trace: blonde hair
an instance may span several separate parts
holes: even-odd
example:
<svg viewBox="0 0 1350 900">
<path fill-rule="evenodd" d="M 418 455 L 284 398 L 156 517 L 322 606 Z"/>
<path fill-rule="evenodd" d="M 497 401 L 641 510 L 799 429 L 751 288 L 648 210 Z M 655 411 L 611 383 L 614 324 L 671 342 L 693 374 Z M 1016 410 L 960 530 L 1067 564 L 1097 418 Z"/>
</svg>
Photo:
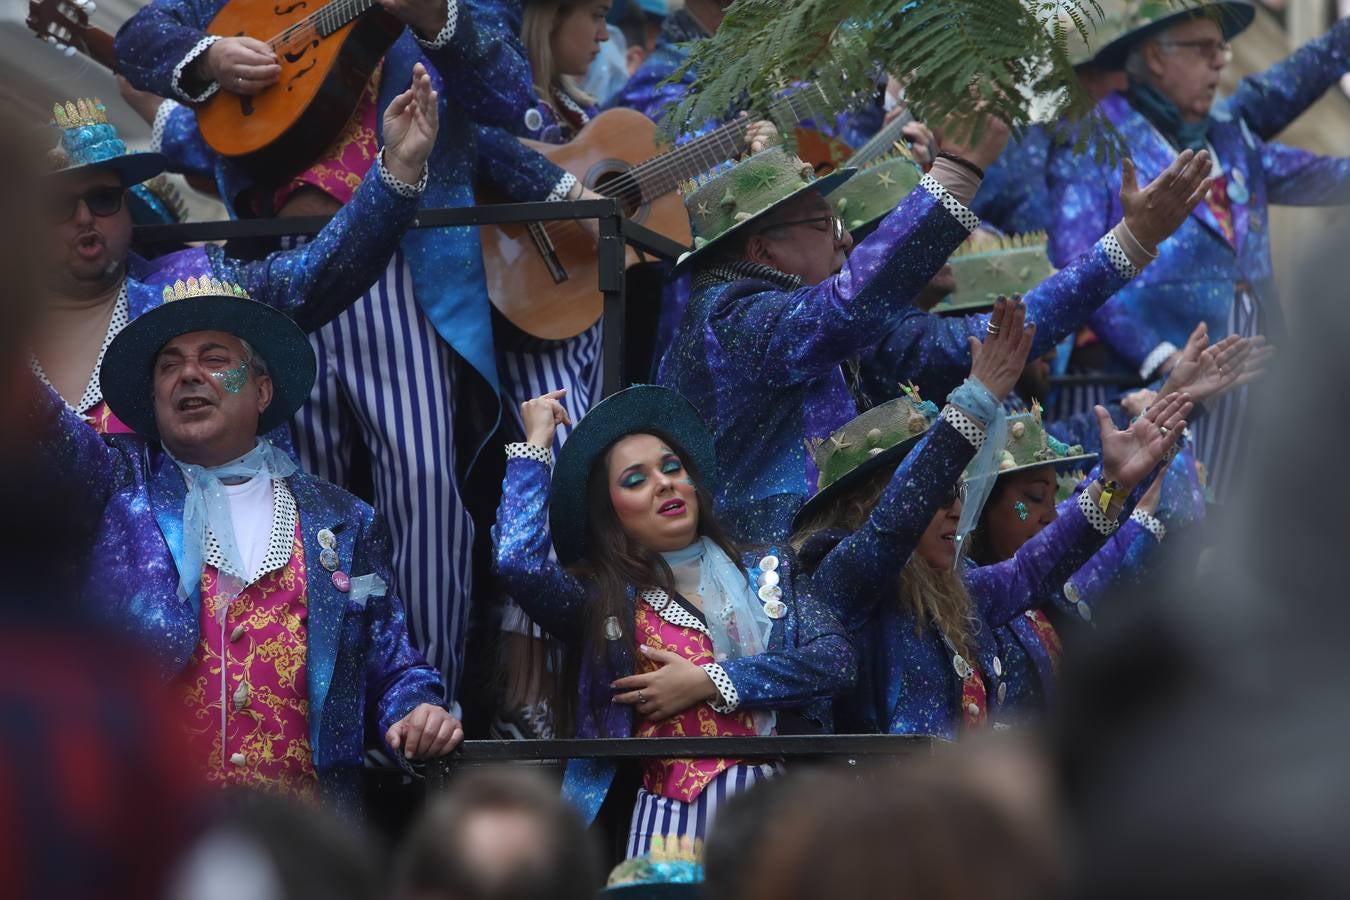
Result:
<svg viewBox="0 0 1350 900">
<path fill-rule="evenodd" d="M 597 104 L 596 98 L 584 91 L 573 76 L 556 73 L 554 64 L 551 40 L 559 18 L 571 12 L 577 4 L 568 0 L 543 0 L 526 3 L 521 33 L 521 39 L 526 48 L 532 71 L 535 91 L 547 101 L 551 101 L 553 88 L 557 88 L 581 106 L 585 107 Z"/>
<path fill-rule="evenodd" d="M 936 567 L 925 561 L 915 552 L 897 576 L 896 597 L 916 618 L 916 635 L 927 625 L 937 628 L 963 658 L 972 659 L 972 636 L 974 619 L 970 597 L 959 574 L 945 567 Z M 823 530 L 840 529 L 853 533 L 861 529 L 893 477 L 893 470 L 885 468 L 808 519 L 790 538 L 790 545 L 799 552 L 812 535 Z"/>
</svg>

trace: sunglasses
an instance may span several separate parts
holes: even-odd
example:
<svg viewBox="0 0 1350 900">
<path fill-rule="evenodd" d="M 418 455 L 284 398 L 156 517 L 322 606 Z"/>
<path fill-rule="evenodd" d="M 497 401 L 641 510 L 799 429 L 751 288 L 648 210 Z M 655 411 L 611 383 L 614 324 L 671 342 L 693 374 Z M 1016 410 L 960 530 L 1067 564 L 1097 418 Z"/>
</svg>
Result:
<svg viewBox="0 0 1350 900">
<path fill-rule="evenodd" d="M 964 481 L 961 481 L 948 488 L 946 493 L 942 497 L 940 508 L 944 509 L 949 508 L 955 504 L 958 500 L 964 501 L 966 497 L 966 486 Z"/>
<path fill-rule="evenodd" d="M 82 194 L 50 196 L 47 206 L 50 221 L 54 224 L 59 224 L 69 221 L 76 214 L 79 205 L 82 201 L 95 217 L 110 217 L 122 209 L 124 190 L 121 186 L 100 186 L 89 189 Z"/>
<path fill-rule="evenodd" d="M 805 219 L 775 223 L 767 227 L 765 231 L 803 224 L 814 224 L 824 222 L 828 222 L 830 226 L 831 236 L 834 241 L 841 241 L 845 233 L 844 223 L 841 217 L 830 215 L 824 215 Z"/>
</svg>

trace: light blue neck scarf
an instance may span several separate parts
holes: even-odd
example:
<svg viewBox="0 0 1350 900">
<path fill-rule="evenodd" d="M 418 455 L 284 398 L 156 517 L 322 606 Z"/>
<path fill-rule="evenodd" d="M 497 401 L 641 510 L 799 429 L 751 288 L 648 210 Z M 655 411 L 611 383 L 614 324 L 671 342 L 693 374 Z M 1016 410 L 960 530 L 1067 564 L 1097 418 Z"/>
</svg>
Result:
<svg viewBox="0 0 1350 900">
<path fill-rule="evenodd" d="M 686 548 L 661 555 L 672 568 L 701 558 L 699 588 L 704 614 L 712 641 L 715 659 L 718 663 L 761 654 L 767 651 L 773 622 L 752 590 L 745 572 L 712 540 L 702 537 Z M 771 733 L 776 720 L 771 710 L 758 710 L 753 712 L 757 733 L 764 735 Z"/>
<path fill-rule="evenodd" d="M 226 563 L 232 574 L 248 577 L 236 539 L 230 505 L 222 479 L 245 481 L 260 477 L 271 480 L 287 477 L 297 471 L 297 466 L 287 455 L 266 441 L 259 439 L 252 451 L 237 459 L 217 467 L 205 467 L 181 461 L 168 454 L 184 474 L 188 488 L 184 506 L 183 558 L 180 567 L 179 595 L 184 600 L 194 595 L 200 582 L 208 532 L 215 535 Z"/>
</svg>

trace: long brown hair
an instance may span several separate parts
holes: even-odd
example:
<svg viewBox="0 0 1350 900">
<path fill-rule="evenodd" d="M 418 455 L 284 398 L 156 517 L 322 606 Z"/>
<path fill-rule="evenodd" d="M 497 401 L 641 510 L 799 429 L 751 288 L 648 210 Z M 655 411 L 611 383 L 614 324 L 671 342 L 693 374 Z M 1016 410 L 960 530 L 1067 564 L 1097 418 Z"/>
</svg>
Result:
<svg viewBox="0 0 1350 900">
<path fill-rule="evenodd" d="M 521 39 L 527 50 L 536 92 L 549 103 L 553 102 L 553 89 L 557 88 L 584 108 L 596 104 L 597 100 L 581 88 L 575 77 L 557 73 L 554 64 L 551 40 L 559 20 L 574 10 L 580 4 L 566 0 L 555 2 L 544 2 L 526 2 L 522 22 Z"/>
<path fill-rule="evenodd" d="M 916 635 L 929 623 L 937 628 L 964 658 L 971 659 L 973 615 L 969 595 L 959 574 L 944 567 L 935 567 L 923 560 L 917 552 L 912 554 L 897 576 L 897 600 L 910 610 L 916 620 Z M 806 520 L 790 539 L 790 543 L 797 552 L 814 534 L 827 530 L 845 530 L 852 533 L 861 529 L 890 482 L 895 470 L 891 468 L 884 468 Z"/>
<path fill-rule="evenodd" d="M 585 612 L 583 653 L 592 653 L 599 661 L 610 643 L 605 634 L 605 622 L 612 617 L 618 622 L 631 653 L 636 654 L 635 628 L 628 611 L 628 589 L 660 588 L 671 594 L 675 592 L 673 572 L 660 553 L 630 538 L 620 523 L 609 494 L 608 461 L 612 445 L 594 459 L 586 485 L 587 507 L 585 527 L 586 555 L 570 567 L 573 574 L 586 584 L 592 595 Z M 691 478 L 698 502 L 697 534 L 716 543 L 733 560 L 739 560 L 741 551 L 724 530 L 714 513 L 714 498 L 705 485 L 695 464 L 679 443 L 660 430 L 648 429 L 634 433 L 650 434 L 664 442 L 680 460 Z M 580 695 L 576 688 L 580 659 L 570 648 L 557 704 L 564 710 L 558 721 L 572 722 L 570 701 Z M 597 721 L 604 722 L 604 716 L 597 714 Z"/>
</svg>

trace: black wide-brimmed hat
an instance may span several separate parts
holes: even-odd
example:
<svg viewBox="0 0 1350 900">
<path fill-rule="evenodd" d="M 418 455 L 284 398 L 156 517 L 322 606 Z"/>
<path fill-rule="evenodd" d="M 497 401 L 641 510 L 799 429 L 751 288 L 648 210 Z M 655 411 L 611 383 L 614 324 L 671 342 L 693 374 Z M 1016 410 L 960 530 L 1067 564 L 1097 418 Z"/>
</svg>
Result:
<svg viewBox="0 0 1350 900">
<path fill-rule="evenodd" d="M 617 441 L 631 434 L 652 433 L 667 436 L 679 444 L 683 461 L 701 480 L 712 481 L 716 476 L 716 460 L 713 439 L 703 419 L 693 405 L 678 392 L 654 385 L 637 385 L 611 395 L 592 408 L 577 424 L 559 452 L 552 478 L 550 497 L 550 523 L 554 546 L 560 563 L 569 564 L 586 556 L 587 485 L 594 461 L 602 455 Z"/>
<path fill-rule="evenodd" d="M 1170 0 L 1140 0 L 1128 5 L 1122 32 L 1119 37 L 1103 46 L 1091 61 L 1101 68 L 1118 69 L 1123 67 L 1132 47 L 1174 26 L 1194 18 L 1211 17 L 1219 26 L 1225 40 L 1229 40 L 1249 27 L 1255 18 L 1255 8 L 1249 0 L 1216 0 L 1212 2 L 1175 3 Z"/>
<path fill-rule="evenodd" d="M 197 331 L 223 331 L 246 341 L 266 363 L 273 385 L 273 400 L 259 418 L 257 433 L 264 433 L 284 424 L 307 399 L 315 382 L 317 367 L 314 352 L 303 331 L 287 315 L 249 298 L 242 288 L 208 275 L 179 281 L 164 288 L 164 303 L 131 321 L 109 345 L 101 367 L 100 381 L 104 398 L 115 415 L 136 432 L 148 438 L 158 439 L 153 397 L 153 365 L 161 349 L 174 338 Z"/>
</svg>

